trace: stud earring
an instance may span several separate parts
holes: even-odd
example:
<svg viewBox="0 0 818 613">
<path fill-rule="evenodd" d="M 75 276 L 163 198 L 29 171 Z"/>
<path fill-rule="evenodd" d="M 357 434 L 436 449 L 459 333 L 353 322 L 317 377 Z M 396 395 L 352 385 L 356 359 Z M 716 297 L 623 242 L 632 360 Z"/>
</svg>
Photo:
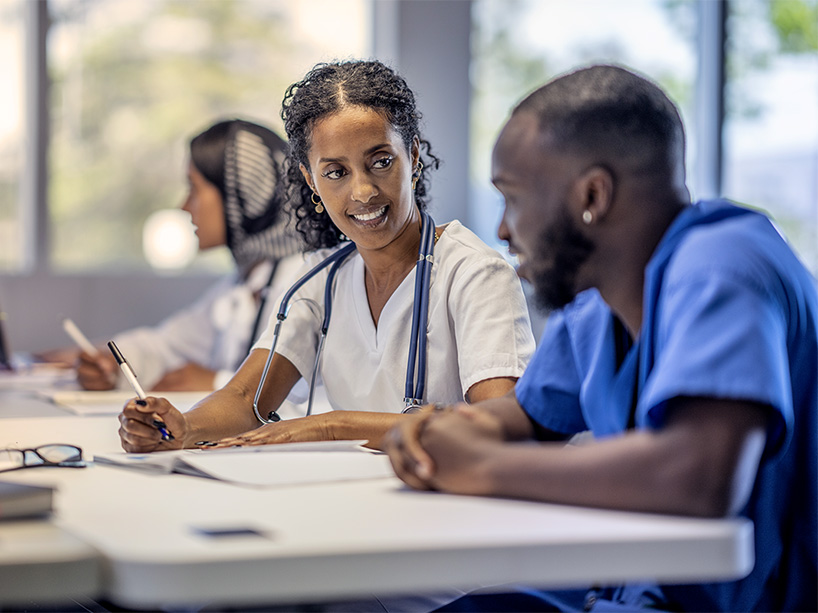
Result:
<svg viewBox="0 0 818 613">
<path fill-rule="evenodd" d="M 311 201 L 314 205 L 314 209 L 317 214 L 320 214 L 324 212 L 324 207 L 320 199 L 314 191 L 311 196 Z"/>
<path fill-rule="evenodd" d="M 582 219 L 583 221 L 586 225 L 590 225 L 592 223 L 593 219 L 593 215 L 589 210 L 585 210 L 582 215 Z"/>
</svg>

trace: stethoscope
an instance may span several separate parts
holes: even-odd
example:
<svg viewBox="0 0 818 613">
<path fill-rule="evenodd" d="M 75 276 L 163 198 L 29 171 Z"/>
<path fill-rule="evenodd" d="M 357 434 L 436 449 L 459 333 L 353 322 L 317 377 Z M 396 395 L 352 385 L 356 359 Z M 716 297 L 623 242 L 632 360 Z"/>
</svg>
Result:
<svg viewBox="0 0 818 613">
<path fill-rule="evenodd" d="M 423 403 L 426 374 L 426 354 L 429 293 L 435 236 L 435 223 L 428 213 L 421 211 L 422 221 L 422 231 L 416 270 L 412 323 L 405 387 L 403 414 L 417 411 Z M 276 348 L 282 323 L 288 316 L 292 297 L 303 285 L 325 268 L 330 267 L 324 290 L 324 314 L 318 346 L 310 380 L 309 396 L 306 415 L 311 416 L 315 384 L 324 342 L 331 317 L 333 284 L 336 273 L 344 261 L 357 248 L 353 242 L 333 253 L 306 273 L 290 287 L 281 300 L 273 333 L 273 341 L 254 397 L 253 408 L 256 418 L 263 424 L 274 423 L 282 420 L 276 410 L 270 411 L 266 419 L 259 412 L 258 403 Z"/>
</svg>

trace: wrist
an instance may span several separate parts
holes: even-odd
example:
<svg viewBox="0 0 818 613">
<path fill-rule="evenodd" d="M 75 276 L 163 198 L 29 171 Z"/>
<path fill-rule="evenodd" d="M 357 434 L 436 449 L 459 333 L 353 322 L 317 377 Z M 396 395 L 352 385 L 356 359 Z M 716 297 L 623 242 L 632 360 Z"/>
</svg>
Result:
<svg viewBox="0 0 818 613">
<path fill-rule="evenodd" d="M 320 430 L 322 440 L 344 440 L 345 421 L 344 418 L 345 411 L 331 411 L 311 416 L 308 418 L 315 420 Z"/>
<path fill-rule="evenodd" d="M 222 437 L 209 435 L 200 428 L 197 428 L 183 415 L 184 425 L 184 437 L 182 441 L 183 448 L 192 448 L 197 446 L 196 443 L 212 441 L 217 440 Z"/>
<path fill-rule="evenodd" d="M 488 444 L 480 460 L 475 463 L 475 479 L 479 495 L 493 496 L 501 493 L 501 485 L 507 477 L 506 462 L 507 447 L 504 445 Z"/>
</svg>

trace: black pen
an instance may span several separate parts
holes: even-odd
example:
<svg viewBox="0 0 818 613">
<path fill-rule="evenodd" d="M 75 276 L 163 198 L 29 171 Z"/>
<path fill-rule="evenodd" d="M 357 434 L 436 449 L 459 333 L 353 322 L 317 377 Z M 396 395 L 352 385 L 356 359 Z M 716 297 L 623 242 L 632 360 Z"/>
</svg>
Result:
<svg viewBox="0 0 818 613">
<path fill-rule="evenodd" d="M 113 341 L 109 341 L 107 344 L 126 378 L 136 393 L 139 399 L 137 402 L 144 405 L 147 396 L 137 379 L 136 375 L 130 365 L 125 359 L 121 352 Z M 164 441 L 176 439 L 167 428 L 166 424 L 160 420 L 154 418 L 153 424 L 161 434 Z"/>
</svg>

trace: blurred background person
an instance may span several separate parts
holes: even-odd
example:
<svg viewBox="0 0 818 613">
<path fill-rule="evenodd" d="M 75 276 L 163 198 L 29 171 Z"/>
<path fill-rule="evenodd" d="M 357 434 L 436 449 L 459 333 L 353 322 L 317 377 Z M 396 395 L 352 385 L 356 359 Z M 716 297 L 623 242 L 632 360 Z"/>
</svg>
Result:
<svg viewBox="0 0 818 613">
<path fill-rule="evenodd" d="M 284 173 L 287 143 L 267 127 L 235 118 L 216 123 L 190 140 L 187 172 L 189 191 L 181 208 L 191 215 L 201 251 L 225 245 L 230 249 L 237 268 L 213 286 L 193 304 L 175 313 L 154 327 L 141 327 L 115 335 L 114 340 L 133 367 L 145 389 L 171 391 L 212 390 L 223 386 L 243 360 L 257 336 L 264 329 L 277 296 L 289 286 L 295 271 L 301 266 L 303 243 L 297 235 L 279 183 Z M 79 385 L 88 390 L 128 389 L 128 384 L 106 346 L 95 356 L 83 351 L 79 353 L 77 375 Z"/>
</svg>

